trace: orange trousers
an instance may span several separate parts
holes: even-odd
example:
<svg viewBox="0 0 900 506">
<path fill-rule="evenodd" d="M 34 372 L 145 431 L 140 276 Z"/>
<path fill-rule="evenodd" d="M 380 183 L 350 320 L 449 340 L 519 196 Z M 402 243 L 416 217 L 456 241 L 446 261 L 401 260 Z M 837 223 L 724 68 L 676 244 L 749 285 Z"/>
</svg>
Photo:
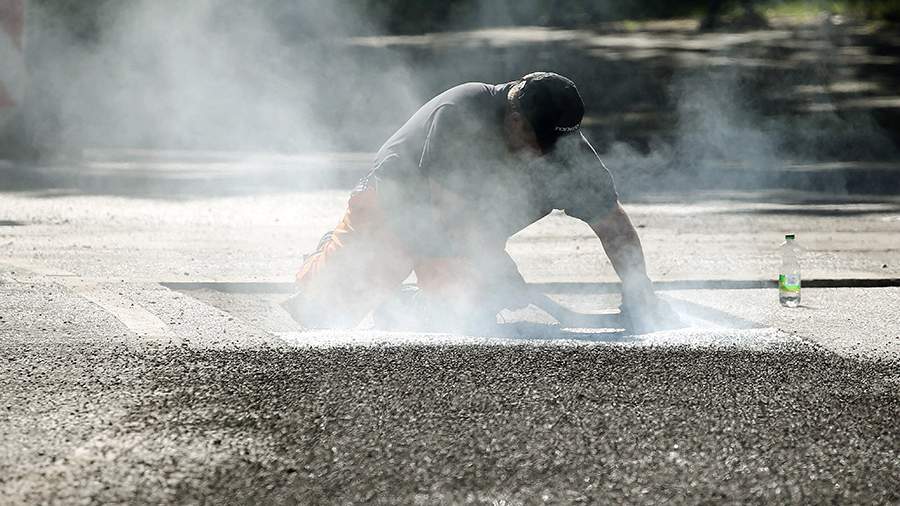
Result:
<svg viewBox="0 0 900 506">
<path fill-rule="evenodd" d="M 491 295 L 501 291 L 500 286 L 524 286 L 524 281 L 506 251 L 491 252 L 494 261 L 484 263 L 467 256 L 418 258 L 409 252 L 386 221 L 377 199 L 376 191 L 370 188 L 351 195 L 346 212 L 336 227 L 322 238 L 316 251 L 306 257 L 296 277 L 305 305 L 299 315 L 302 324 L 311 327 L 345 328 L 355 326 L 373 309 L 396 292 L 411 272 L 415 271 L 418 286 L 426 295 L 439 297 L 446 304 L 447 310 L 463 313 L 476 307 L 480 310 L 497 312 L 505 306 Z M 485 308 L 486 300 L 493 300 L 490 305 L 498 307 Z"/>
</svg>

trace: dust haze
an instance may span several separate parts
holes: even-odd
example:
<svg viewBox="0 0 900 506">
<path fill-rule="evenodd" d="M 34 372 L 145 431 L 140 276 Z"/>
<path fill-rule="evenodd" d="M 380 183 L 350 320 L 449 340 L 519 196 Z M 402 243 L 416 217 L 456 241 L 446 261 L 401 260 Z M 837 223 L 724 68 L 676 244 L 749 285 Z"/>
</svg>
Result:
<svg viewBox="0 0 900 506">
<path fill-rule="evenodd" d="M 616 126 L 587 126 L 586 132 L 614 173 L 623 195 L 645 193 L 661 177 L 682 190 L 717 178 L 716 186 L 728 187 L 730 173 L 748 185 L 759 170 L 807 160 L 859 160 L 897 158 L 897 148 L 866 111 L 840 111 L 830 102 L 829 87 L 859 77 L 842 75 L 838 64 L 830 60 L 838 42 L 829 39 L 827 22 L 818 28 L 826 45 L 807 58 L 822 59 L 808 70 L 776 72 L 755 66 L 755 54 L 738 46 L 700 65 L 678 65 L 657 78 L 639 66 L 633 70 L 614 58 L 622 50 L 615 46 L 598 52 L 599 59 L 584 60 L 591 32 L 572 32 L 572 43 L 541 35 L 516 41 L 462 34 L 457 39 L 421 38 L 417 41 L 377 38 L 390 29 L 390 15 L 373 2 L 264 0 L 250 4 L 233 0 L 201 0 L 190 2 L 136 0 L 67 3 L 46 1 L 29 3 L 28 28 L 30 129 L 41 145 L 278 151 L 289 153 L 357 151 L 371 153 L 422 104 L 441 91 L 466 81 L 507 82 L 535 70 L 555 71 L 574 79 L 586 100 L 587 114 L 603 120 L 641 100 L 658 101 L 657 114 L 673 113 L 672 131 L 648 135 L 642 145 L 620 141 Z M 445 29 L 553 23 L 578 24 L 580 17 L 640 13 L 609 2 L 595 2 L 580 15 L 568 5 L 550 8 L 540 2 L 480 2 L 432 6 L 447 11 Z M 777 103 L 760 103 L 764 95 L 788 95 L 803 87 L 824 89 L 810 106 L 818 108 L 814 119 L 791 114 Z M 725 164 L 738 165 L 752 170 L 726 172 L 700 169 Z M 66 22 L 67 10 L 78 9 L 80 23 Z M 509 48 L 484 52 L 478 47 Z M 626 91 L 648 89 L 644 96 Z M 662 47 L 672 42 L 649 42 Z"/>
<path fill-rule="evenodd" d="M 375 30 L 348 2 L 314 1 L 305 2 L 202 0 L 188 2 L 133 0 L 122 2 L 98 2 L 81 7 L 89 13 L 80 15 L 95 25 L 82 30 L 65 22 L 58 3 L 35 3 L 29 13 L 28 47 L 33 100 L 33 129 L 40 143 L 75 146 L 243 150 L 270 150 L 287 152 L 330 151 L 349 148 L 374 151 L 378 137 L 370 134 L 371 114 L 374 102 L 394 120 L 413 111 L 421 99 L 416 95 L 408 74 L 388 57 L 370 59 L 365 69 L 341 50 L 340 37 Z"/>
<path fill-rule="evenodd" d="M 653 81 L 671 107 L 674 128 L 665 134 L 651 134 L 644 145 L 605 138 L 613 127 L 587 125 L 586 132 L 613 173 L 623 198 L 670 190 L 772 186 L 772 169 L 807 160 L 857 160 L 897 158 L 896 147 L 867 112 L 843 113 L 820 100 L 815 118 L 787 115 L 771 104 L 759 104 L 753 69 L 736 65 L 675 68 L 661 84 L 651 73 L 624 72 L 611 60 L 591 60 L 590 67 L 564 53 L 588 50 L 577 45 L 590 34 L 576 33 L 571 48 L 550 38 L 522 41 L 483 59 L 476 58 L 480 47 L 504 47 L 502 43 L 465 34 L 453 45 L 424 48 L 420 44 L 434 39 L 398 39 L 378 44 L 361 42 L 361 37 L 384 34 L 384 16 L 363 11 L 363 2 L 325 1 L 290 2 L 271 0 L 256 2 L 200 0 L 188 2 L 135 0 L 92 4 L 89 28 L 69 26 L 50 2 L 34 2 L 28 16 L 31 131 L 39 144 L 51 146 L 283 152 L 292 153 L 376 152 L 380 144 L 420 106 L 437 93 L 465 81 L 506 82 L 532 71 L 555 71 L 573 78 L 584 96 L 589 117 L 612 110 L 606 89 L 641 88 L 639 81 Z M 524 2 L 511 11 L 497 3 L 485 1 L 451 16 L 451 28 L 520 24 L 531 15 L 536 24 L 573 21 L 572 16 L 552 9 L 539 11 L 533 2 Z M 786 73 L 783 82 L 767 83 L 767 89 L 794 93 L 799 85 L 827 87 L 834 77 L 823 67 L 820 75 L 804 76 L 804 82 Z M 500 186 L 492 190 L 500 202 L 515 192 Z M 597 2 L 591 9 L 614 11 L 611 2 Z"/>
</svg>

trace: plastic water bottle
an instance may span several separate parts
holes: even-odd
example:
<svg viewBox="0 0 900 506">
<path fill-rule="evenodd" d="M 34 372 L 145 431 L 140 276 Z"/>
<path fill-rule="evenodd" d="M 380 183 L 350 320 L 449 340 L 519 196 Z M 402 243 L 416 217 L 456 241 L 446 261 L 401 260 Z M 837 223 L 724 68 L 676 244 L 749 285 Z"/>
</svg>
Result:
<svg viewBox="0 0 900 506">
<path fill-rule="evenodd" d="M 796 242 L 794 234 L 785 235 L 785 242 L 781 244 L 780 248 L 782 257 L 782 264 L 779 279 L 779 300 L 781 304 L 786 307 L 797 307 L 800 303 L 801 293 L 800 248 Z"/>
</svg>

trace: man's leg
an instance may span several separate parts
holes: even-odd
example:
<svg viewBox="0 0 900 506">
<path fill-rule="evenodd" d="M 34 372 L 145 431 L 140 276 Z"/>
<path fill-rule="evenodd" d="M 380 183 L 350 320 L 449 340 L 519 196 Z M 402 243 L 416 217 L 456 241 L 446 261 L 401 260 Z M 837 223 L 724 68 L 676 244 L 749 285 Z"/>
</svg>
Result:
<svg viewBox="0 0 900 506">
<path fill-rule="evenodd" d="M 307 327 L 322 328 L 343 328 L 355 326 L 372 309 L 397 288 L 412 270 L 412 260 L 390 230 L 378 205 L 376 192 L 372 188 L 352 193 L 345 215 L 335 229 L 324 236 L 315 252 L 307 257 L 296 277 L 300 293 L 286 303 L 285 307 L 298 322 Z"/>
<path fill-rule="evenodd" d="M 496 316 L 502 309 L 522 307 L 527 304 L 526 285 L 514 262 L 505 250 L 501 249 L 468 257 L 453 257 L 418 259 L 415 269 L 421 294 L 430 310 L 428 315 L 435 327 L 441 327 L 446 330 L 481 329 L 496 324 Z"/>
</svg>

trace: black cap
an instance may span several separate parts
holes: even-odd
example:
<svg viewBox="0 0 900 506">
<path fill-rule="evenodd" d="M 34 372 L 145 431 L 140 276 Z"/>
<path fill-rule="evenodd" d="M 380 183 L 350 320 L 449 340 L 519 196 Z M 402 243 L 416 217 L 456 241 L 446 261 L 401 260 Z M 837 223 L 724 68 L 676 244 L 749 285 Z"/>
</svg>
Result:
<svg viewBox="0 0 900 506">
<path fill-rule="evenodd" d="M 534 130 L 541 148 L 545 153 L 551 150 L 559 137 L 577 132 L 584 114 L 584 105 L 575 85 L 571 80 L 558 74 L 550 72 L 534 72 L 523 77 L 520 81 L 521 88 L 516 96 L 516 107 L 526 118 Z"/>
</svg>

